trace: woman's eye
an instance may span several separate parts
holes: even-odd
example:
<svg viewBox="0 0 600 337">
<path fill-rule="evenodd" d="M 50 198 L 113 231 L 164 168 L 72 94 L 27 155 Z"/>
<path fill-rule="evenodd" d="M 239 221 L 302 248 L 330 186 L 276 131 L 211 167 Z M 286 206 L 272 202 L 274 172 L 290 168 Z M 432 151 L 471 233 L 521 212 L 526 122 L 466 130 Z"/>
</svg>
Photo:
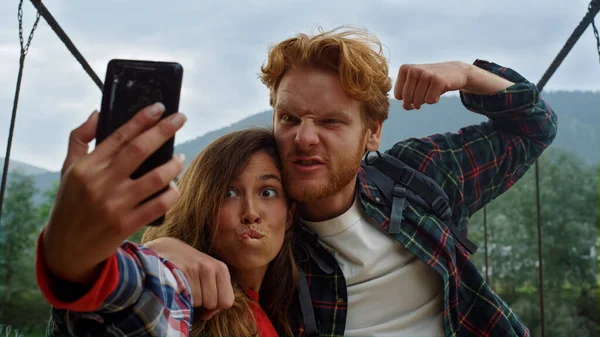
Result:
<svg viewBox="0 0 600 337">
<path fill-rule="evenodd" d="M 235 190 L 231 189 L 228 189 L 227 192 L 227 198 L 230 198 L 238 196 L 238 194 Z"/>
<path fill-rule="evenodd" d="M 277 196 L 277 193 L 275 189 L 269 188 L 270 189 L 266 189 L 261 192 L 261 196 L 263 197 L 270 198 Z"/>
</svg>

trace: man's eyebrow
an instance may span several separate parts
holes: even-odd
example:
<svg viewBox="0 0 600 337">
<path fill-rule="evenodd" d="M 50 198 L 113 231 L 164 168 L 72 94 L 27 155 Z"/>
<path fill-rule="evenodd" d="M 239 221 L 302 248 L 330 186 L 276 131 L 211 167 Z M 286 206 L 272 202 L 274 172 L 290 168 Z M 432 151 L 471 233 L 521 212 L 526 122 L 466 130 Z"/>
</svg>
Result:
<svg viewBox="0 0 600 337">
<path fill-rule="evenodd" d="M 288 104 L 287 102 L 283 102 L 281 103 L 277 103 L 275 107 L 275 111 L 282 110 L 287 111 L 285 112 L 290 112 L 294 110 L 302 110 L 297 108 L 296 107 L 295 109 L 293 104 Z M 333 109 L 323 114 L 324 116 L 335 117 L 343 117 L 348 115 L 346 111 L 342 109 Z"/>
<path fill-rule="evenodd" d="M 275 110 L 283 109 L 284 110 L 293 110 L 293 104 L 291 104 L 287 102 L 278 102 L 275 106 Z"/>
<path fill-rule="evenodd" d="M 339 117 L 339 118 L 348 116 L 348 114 L 343 110 L 334 110 L 336 109 L 328 111 L 325 114 L 324 112 L 324 116 L 329 117 Z"/>
</svg>

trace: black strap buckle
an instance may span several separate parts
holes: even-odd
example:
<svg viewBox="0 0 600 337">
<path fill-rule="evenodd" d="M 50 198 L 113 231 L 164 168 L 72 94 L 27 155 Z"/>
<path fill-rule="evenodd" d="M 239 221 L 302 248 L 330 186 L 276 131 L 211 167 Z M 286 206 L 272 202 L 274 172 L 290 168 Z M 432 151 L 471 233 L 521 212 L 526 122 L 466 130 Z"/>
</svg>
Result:
<svg viewBox="0 0 600 337">
<path fill-rule="evenodd" d="M 441 219 L 445 219 L 449 216 L 448 212 L 450 211 L 450 207 L 448 203 L 441 197 L 437 197 L 435 201 L 431 204 L 433 209 Z"/>
<path fill-rule="evenodd" d="M 393 197 L 401 198 L 405 198 L 406 196 L 406 188 L 402 186 L 395 185 L 393 191 Z"/>
<path fill-rule="evenodd" d="M 414 176 L 414 172 L 411 171 L 406 169 L 402 169 L 396 180 L 396 181 L 401 183 L 405 185 L 405 186 L 409 186 Z"/>
</svg>

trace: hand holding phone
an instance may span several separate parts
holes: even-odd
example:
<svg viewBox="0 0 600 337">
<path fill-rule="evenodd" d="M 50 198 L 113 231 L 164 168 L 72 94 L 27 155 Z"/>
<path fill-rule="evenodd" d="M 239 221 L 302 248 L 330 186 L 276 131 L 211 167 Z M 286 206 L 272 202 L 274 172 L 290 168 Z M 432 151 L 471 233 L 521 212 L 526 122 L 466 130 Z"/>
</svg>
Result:
<svg viewBox="0 0 600 337">
<path fill-rule="evenodd" d="M 185 160 L 181 157 L 172 157 L 174 135 L 185 124 L 186 116 L 177 112 L 182 73 L 181 67 L 176 64 L 119 60 L 109 64 L 100 115 L 95 112 L 82 125 L 71 132 L 68 151 L 61 173 L 60 185 L 48 223 L 42 234 L 38 266 L 44 266 L 56 277 L 65 281 L 82 284 L 93 283 L 102 267 L 124 241 L 144 226 L 160 218 L 175 203 L 179 196 L 178 188 L 168 186 L 183 170 Z M 88 154 L 88 145 L 95 137 L 97 146 Z"/>
<path fill-rule="evenodd" d="M 38 266 L 44 266 L 56 277 L 62 280 L 85 285 L 92 284 L 97 278 L 104 264 L 124 241 L 145 225 L 162 216 L 178 200 L 179 192 L 176 187 L 169 187 L 169 183 L 183 170 L 184 160 L 178 156 L 135 180 L 130 178 L 131 174 L 147 159 L 149 155 L 157 150 L 185 124 L 185 115 L 177 113 L 160 120 L 165 108 L 162 104 L 153 104 L 138 112 L 134 117 L 110 135 L 89 154 L 87 144 L 95 138 L 99 114 L 94 112 L 87 121 L 71 132 L 68 153 L 61 171 L 61 178 L 55 202 L 47 225 L 42 234 Z M 166 187 L 166 191 L 148 201 L 148 198 Z"/>
</svg>

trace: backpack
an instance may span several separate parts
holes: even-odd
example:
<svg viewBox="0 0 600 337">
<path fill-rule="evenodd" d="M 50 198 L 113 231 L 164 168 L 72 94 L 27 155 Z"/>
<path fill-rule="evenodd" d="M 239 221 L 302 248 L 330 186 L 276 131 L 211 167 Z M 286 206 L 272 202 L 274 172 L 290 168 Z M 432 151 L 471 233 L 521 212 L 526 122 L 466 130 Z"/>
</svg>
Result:
<svg viewBox="0 0 600 337">
<path fill-rule="evenodd" d="M 380 191 L 391 210 L 388 232 L 392 234 L 399 234 L 404 210 L 408 205 L 407 201 L 418 206 L 442 220 L 451 232 L 456 242 L 461 244 L 470 254 L 474 254 L 478 247 L 464 236 L 451 221 L 451 210 L 448 197 L 442 188 L 431 178 L 409 166 L 394 156 L 377 151 L 367 153 L 362 161 L 361 166 Z"/>
<path fill-rule="evenodd" d="M 409 166 L 397 158 L 391 155 L 376 151 L 367 153 L 361 162 L 361 166 L 380 191 L 391 210 L 388 232 L 392 234 L 400 233 L 403 212 L 409 203 L 413 203 L 442 220 L 451 232 L 456 242 L 462 245 L 470 254 L 474 254 L 478 247 L 464 236 L 451 221 L 451 210 L 448 197 L 442 188 L 431 178 Z M 305 273 L 299 268 L 298 272 L 299 280 L 299 291 L 298 295 L 301 313 L 303 317 L 306 336 L 311 337 L 319 336 L 319 329 L 316 323 L 307 281 Z"/>
</svg>

